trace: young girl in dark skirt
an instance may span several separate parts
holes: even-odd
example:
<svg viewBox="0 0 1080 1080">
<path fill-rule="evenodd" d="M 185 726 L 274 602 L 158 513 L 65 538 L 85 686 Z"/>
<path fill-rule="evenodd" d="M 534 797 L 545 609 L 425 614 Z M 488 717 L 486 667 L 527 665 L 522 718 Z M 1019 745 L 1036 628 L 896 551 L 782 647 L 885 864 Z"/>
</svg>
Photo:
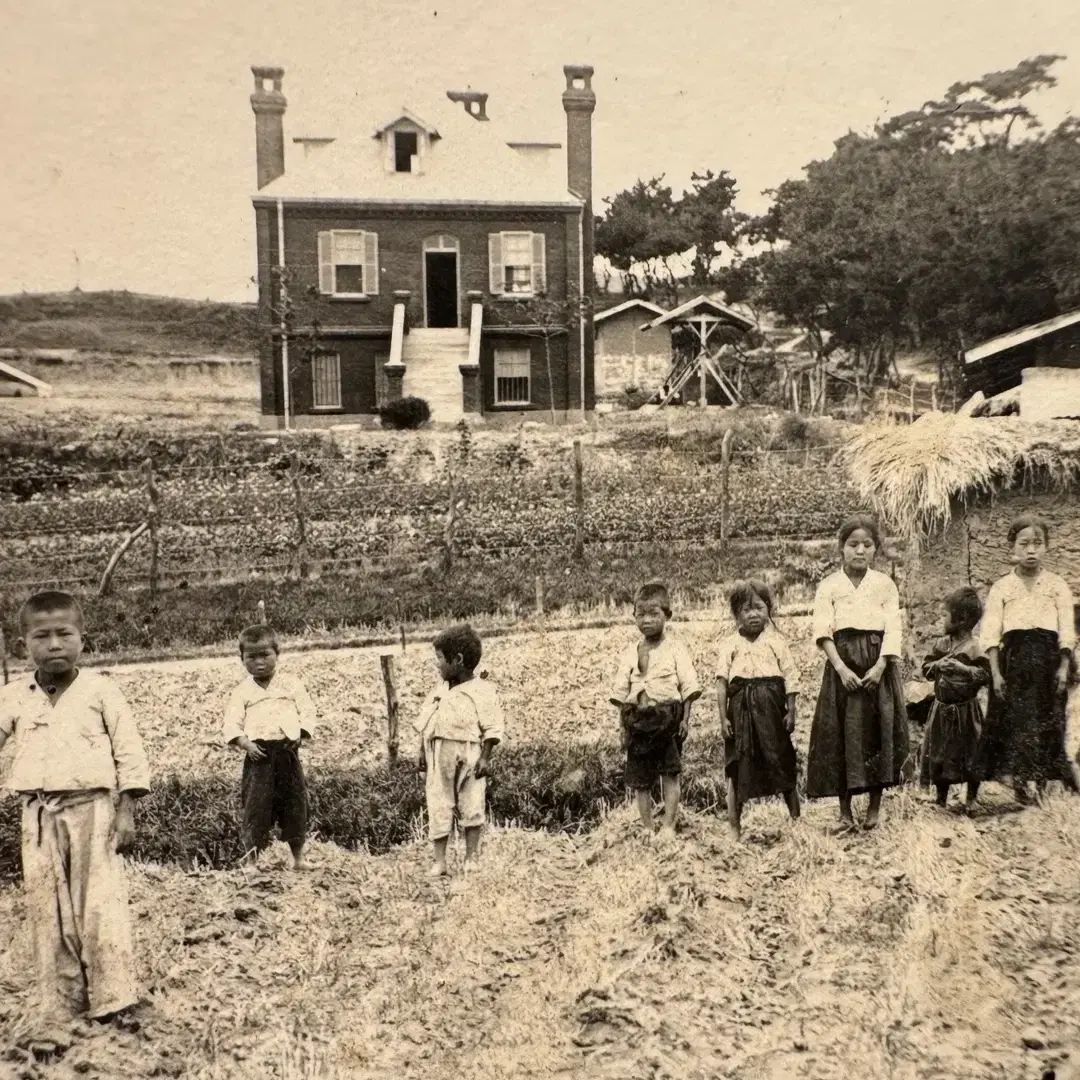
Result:
<svg viewBox="0 0 1080 1080">
<path fill-rule="evenodd" d="M 861 514 L 844 523 L 839 535 L 843 569 L 823 579 L 817 590 L 814 606 L 814 635 L 827 660 L 811 731 L 807 772 L 807 796 L 811 798 L 839 797 L 841 832 L 853 829 L 852 796 L 866 792 L 870 797 L 864 828 L 876 827 L 884 788 L 900 783 L 908 760 L 909 742 L 905 702 L 898 662 L 901 652 L 901 629 L 898 591 L 892 579 L 871 567 L 882 541 L 875 519 Z"/>
<path fill-rule="evenodd" d="M 772 625 L 774 598 L 766 583 L 753 580 L 736 584 L 728 598 L 739 631 L 722 640 L 717 671 L 717 698 L 724 741 L 729 825 L 737 839 L 741 834 L 741 813 L 746 801 L 782 794 L 792 819 L 799 818 L 800 809 L 796 786 L 796 754 L 791 738 L 795 722 L 795 703 L 798 690 L 797 672 L 787 643 Z"/>
<path fill-rule="evenodd" d="M 1049 780 L 1061 779 L 1072 792 L 1080 790 L 1074 768 L 1066 750 L 1066 704 L 1075 636 L 1073 599 L 1067 582 L 1042 567 L 1049 541 L 1047 525 L 1038 518 L 1026 516 L 1016 519 L 1007 534 L 1015 569 L 990 587 L 981 635 L 991 670 L 992 692 L 979 753 L 979 775 L 982 780 L 1012 779 L 1018 801 L 1029 802 L 1028 781 L 1035 780 L 1041 793 Z"/>
<path fill-rule="evenodd" d="M 975 589 L 965 586 L 950 594 L 944 601 L 946 612 L 946 636 L 935 642 L 923 665 L 923 676 L 935 684 L 934 698 L 924 736 L 921 766 L 921 784 L 936 787 L 938 807 L 946 807 L 949 788 L 952 784 L 967 783 L 967 806 L 974 804 L 978 792 L 977 755 L 984 715 L 978 699 L 979 689 L 990 682 L 990 664 L 972 632 L 982 617 L 982 606 Z"/>
</svg>

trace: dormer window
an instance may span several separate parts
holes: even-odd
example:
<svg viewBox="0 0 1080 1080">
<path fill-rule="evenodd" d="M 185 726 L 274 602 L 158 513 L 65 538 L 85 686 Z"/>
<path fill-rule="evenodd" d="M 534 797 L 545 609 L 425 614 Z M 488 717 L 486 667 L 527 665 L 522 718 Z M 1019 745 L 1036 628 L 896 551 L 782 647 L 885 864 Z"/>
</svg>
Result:
<svg viewBox="0 0 1080 1080">
<path fill-rule="evenodd" d="M 408 173 L 414 171 L 414 162 L 418 155 L 418 134 L 414 131 L 397 131 L 393 133 L 395 170 L 399 173 Z"/>
</svg>

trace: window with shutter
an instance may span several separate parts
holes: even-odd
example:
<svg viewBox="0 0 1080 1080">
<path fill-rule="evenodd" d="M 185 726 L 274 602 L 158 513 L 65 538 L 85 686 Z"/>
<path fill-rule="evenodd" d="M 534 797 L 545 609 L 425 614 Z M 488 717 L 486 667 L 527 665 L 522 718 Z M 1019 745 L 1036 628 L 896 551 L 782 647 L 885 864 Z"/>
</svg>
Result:
<svg viewBox="0 0 1080 1080">
<path fill-rule="evenodd" d="M 494 396 L 496 405 L 529 405 L 531 401 L 531 352 L 527 347 L 513 349 L 496 349 L 494 353 Z"/>
<path fill-rule="evenodd" d="M 533 234 L 528 232 L 503 232 L 502 238 L 503 282 L 502 293 L 507 294 L 528 295 L 534 293 L 533 270 Z"/>
<path fill-rule="evenodd" d="M 342 395 L 340 358 L 338 354 L 318 354 L 312 358 L 312 407 L 316 410 L 324 409 L 329 410 L 342 408 Z"/>
<path fill-rule="evenodd" d="M 491 293 L 497 295 L 503 292 L 503 272 L 502 233 L 491 233 L 489 237 L 489 286 Z"/>
<path fill-rule="evenodd" d="M 378 245 L 378 234 L 359 230 L 333 230 L 318 233 L 319 291 L 324 294 L 355 297 L 377 295 L 379 290 Z"/>
</svg>

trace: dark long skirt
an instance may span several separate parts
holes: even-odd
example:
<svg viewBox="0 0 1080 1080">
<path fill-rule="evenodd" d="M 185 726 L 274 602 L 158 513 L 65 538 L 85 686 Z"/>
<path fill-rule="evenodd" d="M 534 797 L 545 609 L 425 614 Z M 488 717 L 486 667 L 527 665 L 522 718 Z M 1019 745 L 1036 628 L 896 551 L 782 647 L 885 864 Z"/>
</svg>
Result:
<svg viewBox="0 0 1080 1080">
<path fill-rule="evenodd" d="M 749 800 L 787 793 L 796 788 L 796 754 L 790 735 L 786 729 L 787 695 L 784 679 L 780 677 L 743 678 L 737 677 L 730 681 L 727 709 L 732 734 L 725 738 L 725 772 L 735 780 L 736 797 L 740 806 Z"/>
<path fill-rule="evenodd" d="M 811 731 L 807 769 L 807 797 L 814 798 L 854 795 L 875 788 L 893 786 L 902 782 L 909 767 L 909 739 L 906 708 L 899 666 L 891 657 L 876 689 L 847 692 L 831 664 L 826 664 Z M 841 629 L 833 637 L 839 657 L 860 678 L 878 661 L 883 638 L 883 633 Z"/>
<path fill-rule="evenodd" d="M 922 745 L 920 779 L 924 786 L 965 783 L 978 780 L 978 751 L 983 722 L 983 712 L 976 696 L 968 700 L 954 703 L 933 701 Z"/>
<path fill-rule="evenodd" d="M 1003 700 L 992 691 L 978 757 L 978 776 L 983 780 L 1009 779 L 1015 782 L 1061 779 L 1071 783 L 1071 768 L 1065 745 L 1067 692 L 1057 691 L 1056 676 L 1061 660 L 1060 644 L 1057 633 L 1041 629 L 1010 631 L 1004 635 L 998 662 L 1007 688 Z"/>
</svg>

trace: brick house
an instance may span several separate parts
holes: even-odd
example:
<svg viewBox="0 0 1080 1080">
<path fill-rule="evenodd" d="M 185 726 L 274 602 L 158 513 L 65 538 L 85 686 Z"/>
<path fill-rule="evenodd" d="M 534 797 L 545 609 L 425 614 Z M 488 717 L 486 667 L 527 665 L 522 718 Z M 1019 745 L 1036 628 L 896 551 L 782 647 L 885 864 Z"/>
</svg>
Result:
<svg viewBox="0 0 1080 1080">
<path fill-rule="evenodd" d="M 589 66 L 564 67 L 567 144 L 509 141 L 487 114 L 487 94 L 449 91 L 445 100 L 364 119 L 339 137 L 297 137 L 286 168 L 282 69 L 253 66 L 258 191 L 254 198 L 258 260 L 261 408 L 264 427 L 310 427 L 373 422 L 382 403 L 410 394 L 427 399 L 435 423 L 453 423 L 463 417 L 491 422 L 577 416 L 594 408 L 593 329 L 591 317 L 593 242 L 591 128 L 595 99 Z"/>
<path fill-rule="evenodd" d="M 594 314 L 596 389 L 598 398 L 616 398 L 632 387 L 651 390 L 659 386 L 670 369 L 672 361 L 671 327 L 649 328 L 646 324 L 665 312 L 664 308 L 642 298 L 632 298 Z"/>
</svg>

